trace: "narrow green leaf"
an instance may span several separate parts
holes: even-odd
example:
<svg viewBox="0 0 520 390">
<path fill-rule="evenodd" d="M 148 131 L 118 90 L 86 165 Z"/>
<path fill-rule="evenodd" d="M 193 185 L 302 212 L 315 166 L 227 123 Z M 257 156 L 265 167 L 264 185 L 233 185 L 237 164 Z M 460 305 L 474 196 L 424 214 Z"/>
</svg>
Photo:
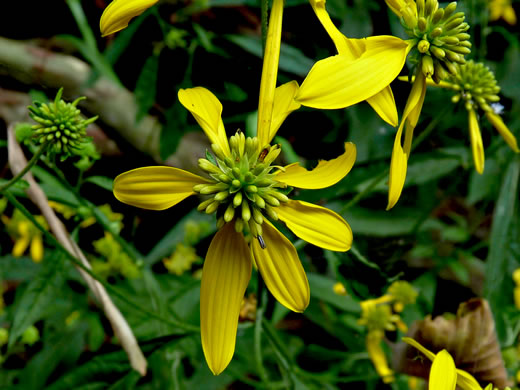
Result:
<svg viewBox="0 0 520 390">
<path fill-rule="evenodd" d="M 138 111 L 136 117 L 136 121 L 139 122 L 148 112 L 155 102 L 157 79 L 157 75 L 159 64 L 159 55 L 153 55 L 148 57 L 142 69 L 136 84 L 135 92 L 134 91 L 138 106 Z"/>
<path fill-rule="evenodd" d="M 489 301 L 494 314 L 499 338 L 502 342 L 506 337 L 507 331 L 505 327 L 504 319 L 501 313 L 505 303 L 511 299 L 512 293 L 512 281 L 508 261 L 508 254 L 512 240 L 518 241 L 518 237 L 510 237 L 511 225 L 514 217 L 518 199 L 518 186 L 520 174 L 520 159 L 517 155 L 509 164 L 505 172 L 502 183 L 499 196 L 495 208 L 491 230 L 489 253 L 486 264 L 486 278 L 484 288 L 484 295 Z M 505 288 L 511 292 L 506 293 Z"/>
<path fill-rule="evenodd" d="M 65 0 L 77 24 L 82 36 L 86 46 L 93 50 L 97 50 L 96 38 L 89 24 L 82 7 L 80 0 Z"/>
<path fill-rule="evenodd" d="M 30 281 L 28 286 L 23 292 L 23 294 L 16 303 L 16 310 L 13 315 L 12 324 L 9 334 L 8 349 L 12 347 L 14 343 L 22 334 L 27 328 L 42 318 L 47 314 L 47 307 L 56 297 L 59 293 L 64 283 L 64 278 L 62 273 L 63 265 L 63 259 L 61 254 L 51 260 L 48 256 L 42 264 L 40 272 Z"/>
<path fill-rule="evenodd" d="M 103 176 L 92 176 L 87 178 L 83 181 L 92 183 L 108 191 L 112 192 L 113 190 L 113 179 Z"/>
</svg>

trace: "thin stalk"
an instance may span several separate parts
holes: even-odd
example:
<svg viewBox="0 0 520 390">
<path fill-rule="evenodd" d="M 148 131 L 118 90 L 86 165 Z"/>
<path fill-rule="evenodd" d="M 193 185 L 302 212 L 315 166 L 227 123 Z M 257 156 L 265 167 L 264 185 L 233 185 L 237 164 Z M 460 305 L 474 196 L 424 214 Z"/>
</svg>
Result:
<svg viewBox="0 0 520 390">
<path fill-rule="evenodd" d="M 201 328 L 192 325 L 164 318 L 144 308 L 138 303 L 127 298 L 125 294 L 121 292 L 116 288 L 106 282 L 97 275 L 90 269 L 85 266 L 61 245 L 61 243 L 40 224 L 38 222 L 34 217 L 10 192 L 6 192 L 4 195 L 8 200 L 15 207 L 40 230 L 43 235 L 48 242 L 64 253 L 68 260 L 69 260 L 105 287 L 105 289 L 109 291 L 127 304 L 127 305 L 149 317 L 157 319 L 170 325 L 184 330 L 187 332 L 199 332 Z"/>
<path fill-rule="evenodd" d="M 0 193 L 2 193 L 17 182 L 19 180 L 37 163 L 41 155 L 47 150 L 48 144 L 44 142 L 40 147 L 33 156 L 26 166 L 15 176 L 6 183 L 0 187 Z"/>
<path fill-rule="evenodd" d="M 265 368 L 263 364 L 262 347 L 262 324 L 264 309 L 265 308 L 261 307 L 257 310 L 256 315 L 254 333 L 254 353 L 258 374 L 262 382 L 266 388 L 269 388 L 269 380 Z"/>
</svg>

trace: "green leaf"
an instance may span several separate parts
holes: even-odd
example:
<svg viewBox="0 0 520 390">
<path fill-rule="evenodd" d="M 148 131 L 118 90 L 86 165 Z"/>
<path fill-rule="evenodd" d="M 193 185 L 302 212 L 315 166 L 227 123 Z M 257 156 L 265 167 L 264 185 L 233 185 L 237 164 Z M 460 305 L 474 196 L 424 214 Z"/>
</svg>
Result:
<svg viewBox="0 0 520 390">
<path fill-rule="evenodd" d="M 136 122 L 139 122 L 148 112 L 155 102 L 158 69 L 159 65 L 159 55 L 153 55 L 148 57 L 142 69 L 136 84 L 136 87 L 134 92 L 138 107 L 136 118 Z"/>
<path fill-rule="evenodd" d="M 165 116 L 166 122 L 161 131 L 160 136 L 160 156 L 165 160 L 175 152 L 186 130 L 186 126 L 187 112 L 178 101 L 166 111 Z"/>
<path fill-rule="evenodd" d="M 96 38 L 89 24 L 82 7 L 80 0 L 65 0 L 77 24 L 82 36 L 86 46 L 92 50 L 97 50 Z"/>
<path fill-rule="evenodd" d="M 133 378 L 126 353 L 121 348 L 115 352 L 107 353 L 98 355 L 78 366 L 74 369 L 69 371 L 44 389 L 49 390 L 66 390 L 79 388 L 86 383 L 91 384 L 96 383 L 103 384 L 105 389 L 111 384 L 114 384 L 114 389 L 121 388 L 116 386 L 119 382 L 132 381 Z M 180 340 L 183 336 L 175 335 L 157 338 L 146 342 L 139 343 L 141 348 L 146 357 L 148 357 L 157 350 Z"/>
<path fill-rule="evenodd" d="M 110 192 L 114 191 L 113 190 L 113 179 L 103 176 L 92 176 L 87 178 L 83 181 L 87 182 L 92 183 Z"/>
<path fill-rule="evenodd" d="M 15 342 L 27 328 L 48 314 L 46 309 L 52 301 L 59 295 L 64 283 L 63 268 L 63 258 L 61 254 L 52 258 L 47 257 L 42 264 L 40 272 L 31 280 L 19 299 L 17 297 L 16 310 L 13 315 L 12 324 L 9 334 L 8 349 L 12 347 Z"/>
<path fill-rule="evenodd" d="M 383 210 L 377 210 L 358 207 L 354 207 L 342 214 L 345 219 L 350 225 L 355 234 L 362 235 L 382 237 L 401 236 L 412 232 L 422 214 L 419 210 L 408 208 L 397 208 L 390 213 Z"/>
<path fill-rule="evenodd" d="M 75 207 L 79 206 L 75 194 L 68 189 L 54 176 L 48 172 L 44 169 L 37 166 L 34 166 L 31 171 L 34 175 L 36 177 L 41 181 L 40 185 L 42 189 L 45 193 L 49 199 Z"/>
<path fill-rule="evenodd" d="M 199 226 L 207 226 L 207 229 L 203 229 L 200 233 L 199 239 L 208 236 L 216 230 L 213 216 L 201 213 L 194 209 L 179 221 L 156 245 L 149 253 L 144 260 L 145 265 L 151 265 L 165 257 L 170 255 L 177 244 L 186 240 L 187 238 L 186 226 L 189 224 L 196 224 Z"/>
<path fill-rule="evenodd" d="M 305 77 L 313 65 L 315 63 L 303 54 L 300 50 L 287 44 L 281 43 L 279 66 L 280 70 L 292 73 L 301 77 Z M 227 35 L 226 38 L 248 52 L 258 57 L 262 57 L 262 48 L 260 36 L 242 35 Z"/>
<path fill-rule="evenodd" d="M 499 196 L 495 208 L 491 230 L 489 251 L 486 266 L 486 278 L 484 288 L 484 295 L 489 301 L 495 318 L 499 340 L 504 341 L 506 337 L 506 331 L 504 318 L 501 314 L 503 308 L 511 298 L 512 294 L 513 284 L 508 259 L 508 253 L 512 241 L 516 242 L 519 237 L 511 237 L 510 232 L 517 205 L 518 197 L 518 188 L 520 173 L 520 158 L 516 155 L 509 164 L 505 172 L 502 183 Z"/>
<path fill-rule="evenodd" d="M 340 309 L 348 312 L 359 313 L 361 310 L 359 304 L 349 296 L 341 296 L 334 293 L 333 287 L 336 281 L 316 273 L 312 273 L 308 272 L 307 275 L 309 282 L 312 297 L 318 299 L 322 300 Z"/>
<path fill-rule="evenodd" d="M 68 365 L 73 365 L 76 361 L 83 350 L 85 334 L 87 330 L 86 324 L 80 324 L 77 326 L 69 327 L 65 327 L 59 332 L 53 333 L 52 336 L 44 340 L 44 349 L 31 359 L 21 374 L 19 386 L 20 389 L 49 389 L 45 385 L 47 380 L 54 370 L 63 362 L 63 369 L 66 369 Z"/>
</svg>

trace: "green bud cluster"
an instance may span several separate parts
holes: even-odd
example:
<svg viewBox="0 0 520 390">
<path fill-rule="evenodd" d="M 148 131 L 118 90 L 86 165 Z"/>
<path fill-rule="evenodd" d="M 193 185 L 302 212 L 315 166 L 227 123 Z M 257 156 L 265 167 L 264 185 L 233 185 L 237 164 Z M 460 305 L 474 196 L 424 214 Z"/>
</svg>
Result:
<svg viewBox="0 0 520 390">
<path fill-rule="evenodd" d="M 81 117 L 81 113 L 77 106 L 78 103 L 86 97 L 81 97 L 77 99 L 72 103 L 68 103 L 61 99 L 63 89 L 61 87 L 56 96 L 54 102 L 49 103 L 33 102 L 33 106 L 28 107 L 32 119 L 38 123 L 33 126 L 33 136 L 39 144 L 49 144 L 49 152 L 53 154 L 59 154 L 65 157 L 76 154 L 81 147 L 83 142 L 87 142 L 86 135 L 86 127 L 97 119 L 97 116 L 85 120 Z"/>
<path fill-rule="evenodd" d="M 222 227 L 225 223 L 234 221 L 234 227 L 237 232 L 243 232 L 245 228 L 251 235 L 259 240 L 261 246 L 266 247 L 262 237 L 262 225 L 265 217 L 277 220 L 276 206 L 288 201 L 288 197 L 279 190 L 287 186 L 275 180 L 276 175 L 272 171 L 277 167 L 271 165 L 281 152 L 280 145 L 267 145 L 261 148 L 257 138 L 246 137 L 239 129 L 229 140 L 231 156 L 226 156 L 218 144 L 211 144 L 215 156 L 206 152 L 206 158 L 199 159 L 199 167 L 209 175 L 211 183 L 194 185 L 193 190 L 202 195 L 206 195 L 207 199 L 201 202 L 197 209 L 208 214 L 217 213 L 217 227 Z"/>
<path fill-rule="evenodd" d="M 451 100 L 455 103 L 463 99 L 468 110 L 479 107 L 486 112 L 493 112 L 491 104 L 499 102 L 500 99 L 498 95 L 500 88 L 497 84 L 495 77 L 492 71 L 482 63 L 476 63 L 470 59 L 466 64 L 458 66 L 458 71 L 456 75 L 450 77 L 449 81 L 453 84 L 452 88 L 458 92 Z"/>
<path fill-rule="evenodd" d="M 463 65 L 465 61 L 464 56 L 471 52 L 471 46 L 468 23 L 464 22 L 465 16 L 463 12 L 456 12 L 457 2 L 452 2 L 444 8 L 439 8 L 438 0 L 418 0 L 410 2 L 401 11 L 401 22 L 406 32 L 411 38 L 415 50 L 412 53 L 412 60 L 416 63 L 425 76 L 430 77 L 437 83 L 451 75 L 457 75 L 457 65 Z"/>
<path fill-rule="evenodd" d="M 396 300 L 404 304 L 410 304 L 415 303 L 418 293 L 411 284 L 405 281 L 397 281 L 392 283 L 388 289 L 387 293 L 392 296 Z"/>
</svg>

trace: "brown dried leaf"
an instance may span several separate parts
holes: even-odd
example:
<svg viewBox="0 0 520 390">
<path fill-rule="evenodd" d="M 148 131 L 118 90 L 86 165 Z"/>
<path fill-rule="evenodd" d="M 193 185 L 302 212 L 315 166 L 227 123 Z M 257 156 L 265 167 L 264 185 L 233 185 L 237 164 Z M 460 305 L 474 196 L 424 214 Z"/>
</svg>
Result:
<svg viewBox="0 0 520 390">
<path fill-rule="evenodd" d="M 484 386 L 492 382 L 495 387 L 502 388 L 512 385 L 508 378 L 502 357 L 500 347 L 496 336 L 494 319 L 487 300 L 479 298 L 474 298 L 460 305 L 455 318 L 449 318 L 438 316 L 432 320 L 431 316 L 427 316 L 424 320 L 414 323 L 409 332 L 408 336 L 414 339 L 428 349 L 435 353 L 445 349 L 451 354 L 457 367 L 470 373 Z M 396 356 L 397 370 L 411 375 L 427 378 L 430 370 L 431 362 L 414 348 L 408 345 L 400 345 L 396 347 Z"/>
</svg>

